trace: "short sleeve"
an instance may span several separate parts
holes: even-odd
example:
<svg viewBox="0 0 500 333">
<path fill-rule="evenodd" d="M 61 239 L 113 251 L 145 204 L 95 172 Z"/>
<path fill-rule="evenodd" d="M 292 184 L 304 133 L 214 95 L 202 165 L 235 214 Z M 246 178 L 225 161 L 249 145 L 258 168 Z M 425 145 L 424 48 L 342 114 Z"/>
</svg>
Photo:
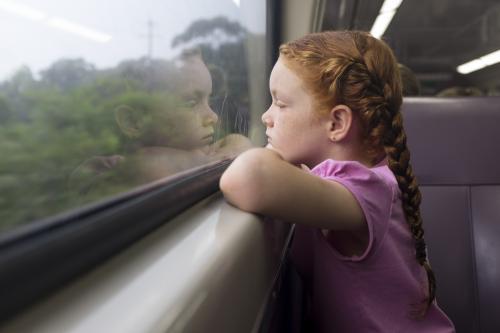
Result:
<svg viewBox="0 0 500 333">
<path fill-rule="evenodd" d="M 316 175 L 324 179 L 338 182 L 351 192 L 359 204 L 365 216 L 369 232 L 369 242 L 367 248 L 361 256 L 356 256 L 350 257 L 344 256 L 334 249 L 336 254 L 342 259 L 352 261 L 360 261 L 364 259 L 371 253 L 375 251 L 381 243 L 387 230 L 391 214 L 394 191 L 390 183 L 384 180 L 383 176 L 378 173 L 373 169 L 368 168 L 358 162 L 352 161 L 344 161 L 326 160 L 311 170 L 311 173 Z"/>
</svg>

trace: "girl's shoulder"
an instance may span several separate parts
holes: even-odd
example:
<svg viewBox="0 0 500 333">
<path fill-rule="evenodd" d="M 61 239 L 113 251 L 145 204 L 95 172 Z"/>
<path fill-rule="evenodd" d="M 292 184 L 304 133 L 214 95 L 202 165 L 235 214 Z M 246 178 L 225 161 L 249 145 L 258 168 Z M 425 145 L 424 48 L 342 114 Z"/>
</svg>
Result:
<svg viewBox="0 0 500 333">
<path fill-rule="evenodd" d="M 322 178 L 327 179 L 337 178 L 358 181 L 368 186 L 371 185 L 380 185 L 392 188 L 396 185 L 397 187 L 397 181 L 392 172 L 389 168 L 386 160 L 384 160 L 372 167 L 369 167 L 357 161 L 340 161 L 332 159 L 327 159 L 314 167 L 311 171 L 311 173 Z"/>
<path fill-rule="evenodd" d="M 392 172 L 384 161 L 372 167 L 368 167 L 357 161 L 340 161 L 329 159 L 322 162 L 312 169 L 311 173 L 325 180 L 334 181 L 341 184 L 351 192 L 365 211 L 366 206 L 377 206 L 380 212 L 389 212 L 393 202 L 399 195 L 399 190 L 397 181 Z"/>
</svg>

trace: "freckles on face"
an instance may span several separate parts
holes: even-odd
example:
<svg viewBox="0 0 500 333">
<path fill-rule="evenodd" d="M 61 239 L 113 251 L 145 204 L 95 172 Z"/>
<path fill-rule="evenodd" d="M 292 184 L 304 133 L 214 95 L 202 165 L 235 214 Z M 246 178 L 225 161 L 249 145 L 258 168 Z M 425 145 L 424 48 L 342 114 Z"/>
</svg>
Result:
<svg viewBox="0 0 500 333">
<path fill-rule="evenodd" d="M 274 100 L 277 99 L 285 102 L 290 100 L 295 101 L 299 101 L 304 98 L 308 98 L 308 95 L 303 87 L 302 81 L 293 71 L 289 69 L 280 57 L 273 68 L 269 81 L 270 90 Z"/>
<path fill-rule="evenodd" d="M 273 103 L 263 116 L 263 121 L 267 128 L 266 133 L 273 148 L 279 152 L 288 161 L 292 163 L 300 163 L 311 160 L 317 152 L 318 141 L 322 140 L 325 133 L 324 129 L 313 114 L 312 101 L 312 97 L 306 90 L 303 85 L 302 80 L 291 70 L 286 65 L 280 58 L 274 67 L 270 79 L 270 88 L 273 99 Z"/>
</svg>

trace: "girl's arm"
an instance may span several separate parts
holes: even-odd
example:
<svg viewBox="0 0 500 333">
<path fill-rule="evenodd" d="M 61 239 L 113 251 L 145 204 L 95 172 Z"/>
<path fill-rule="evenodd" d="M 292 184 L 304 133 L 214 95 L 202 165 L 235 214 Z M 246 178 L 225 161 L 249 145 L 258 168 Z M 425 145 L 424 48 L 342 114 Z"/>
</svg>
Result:
<svg viewBox="0 0 500 333">
<path fill-rule="evenodd" d="M 327 229 L 338 230 L 360 230 L 366 227 L 366 223 L 363 212 L 353 195 L 343 186 L 337 182 L 326 180 L 306 172 L 287 162 L 274 150 L 263 148 L 256 148 L 248 151 L 238 156 L 221 177 L 220 188 L 229 202 L 242 210 L 265 215 L 291 222 Z"/>
</svg>

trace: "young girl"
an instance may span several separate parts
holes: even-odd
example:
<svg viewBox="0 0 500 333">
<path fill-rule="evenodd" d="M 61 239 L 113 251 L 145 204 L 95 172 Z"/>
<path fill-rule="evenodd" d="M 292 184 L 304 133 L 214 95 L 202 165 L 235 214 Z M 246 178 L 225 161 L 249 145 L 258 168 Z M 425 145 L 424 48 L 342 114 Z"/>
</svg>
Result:
<svg viewBox="0 0 500 333">
<path fill-rule="evenodd" d="M 409 162 L 409 154 L 399 109 L 402 102 L 401 81 L 395 57 L 386 44 L 364 32 L 345 31 L 312 34 L 280 46 L 280 56 L 270 76 L 270 87 L 273 103 L 261 118 L 267 129 L 268 143 L 266 147 L 249 150 L 238 157 L 221 177 L 220 186 L 227 200 L 241 209 L 297 223 L 296 232 L 292 246 L 292 258 L 304 281 L 308 300 L 306 315 L 309 330 L 316 332 L 454 332 L 453 324 L 435 303 L 435 278 L 427 258 L 420 212 L 420 193 Z"/>
</svg>

